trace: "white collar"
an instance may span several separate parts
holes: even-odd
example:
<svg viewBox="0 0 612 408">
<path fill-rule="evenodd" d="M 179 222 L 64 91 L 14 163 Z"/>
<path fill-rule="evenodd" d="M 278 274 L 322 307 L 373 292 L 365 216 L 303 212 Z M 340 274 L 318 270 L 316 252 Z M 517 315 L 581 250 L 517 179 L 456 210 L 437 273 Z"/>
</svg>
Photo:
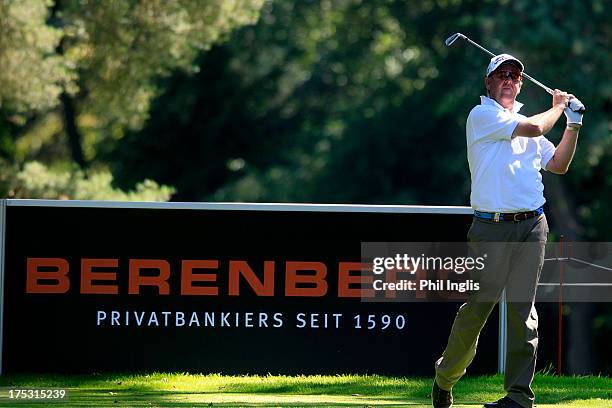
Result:
<svg viewBox="0 0 612 408">
<path fill-rule="evenodd" d="M 480 96 L 481 100 L 481 105 L 490 105 L 495 106 L 500 109 L 503 110 L 507 110 L 507 109 L 501 106 L 498 102 L 493 99 L 486 96 Z M 520 110 L 523 105 L 523 104 L 515 100 L 514 105 L 512 112 L 512 113 L 516 113 Z"/>
</svg>

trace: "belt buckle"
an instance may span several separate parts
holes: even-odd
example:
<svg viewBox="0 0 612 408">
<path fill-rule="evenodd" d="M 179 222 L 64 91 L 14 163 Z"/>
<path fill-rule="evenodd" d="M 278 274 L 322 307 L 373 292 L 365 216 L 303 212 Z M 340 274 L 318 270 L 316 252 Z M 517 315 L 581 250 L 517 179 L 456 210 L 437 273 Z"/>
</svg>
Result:
<svg viewBox="0 0 612 408">
<path fill-rule="evenodd" d="M 495 215 L 494 216 L 493 218 L 494 222 L 499 222 L 500 220 L 500 214 L 501 213 L 497 212 L 493 214 Z"/>
<path fill-rule="evenodd" d="M 515 213 L 513 216 L 513 221 L 516 222 L 521 221 L 517 219 L 517 216 L 519 216 L 523 213 Z"/>
</svg>

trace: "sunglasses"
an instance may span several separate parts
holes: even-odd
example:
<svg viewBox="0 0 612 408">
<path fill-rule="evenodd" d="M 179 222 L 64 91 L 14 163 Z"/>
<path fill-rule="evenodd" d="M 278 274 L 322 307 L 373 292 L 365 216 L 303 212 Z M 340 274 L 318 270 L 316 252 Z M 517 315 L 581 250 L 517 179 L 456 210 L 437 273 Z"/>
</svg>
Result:
<svg viewBox="0 0 612 408">
<path fill-rule="evenodd" d="M 494 73 L 493 72 L 492 76 L 499 80 L 503 80 L 504 81 L 508 79 L 511 79 L 514 83 L 518 83 L 521 78 L 522 78 L 522 74 L 520 72 L 512 71 L 499 71 Z"/>
</svg>

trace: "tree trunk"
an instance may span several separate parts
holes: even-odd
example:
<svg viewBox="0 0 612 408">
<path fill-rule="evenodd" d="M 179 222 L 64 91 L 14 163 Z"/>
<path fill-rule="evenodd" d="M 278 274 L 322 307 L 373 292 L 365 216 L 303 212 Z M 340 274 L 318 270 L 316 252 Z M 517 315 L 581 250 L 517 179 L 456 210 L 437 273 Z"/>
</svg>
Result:
<svg viewBox="0 0 612 408">
<path fill-rule="evenodd" d="M 68 147 L 70 148 L 72 160 L 78 164 L 80 168 L 85 168 L 86 164 L 83 153 L 82 144 L 82 136 L 78 129 L 76 122 L 76 110 L 72 97 L 65 92 L 61 92 L 60 99 L 64 121 L 64 127 L 68 140 Z M 61 0 L 57 0 L 52 4 L 49 20 L 50 24 L 57 27 L 62 27 L 64 24 L 60 15 L 63 5 Z M 56 50 L 60 55 L 64 55 L 65 38 L 62 38 L 57 45 Z"/>
<path fill-rule="evenodd" d="M 72 158 L 81 168 L 85 168 L 86 164 L 83 153 L 82 144 L 82 137 L 76 124 L 76 113 L 73 100 L 65 91 L 60 98 L 63 108 L 64 126 L 67 136 Z"/>
</svg>

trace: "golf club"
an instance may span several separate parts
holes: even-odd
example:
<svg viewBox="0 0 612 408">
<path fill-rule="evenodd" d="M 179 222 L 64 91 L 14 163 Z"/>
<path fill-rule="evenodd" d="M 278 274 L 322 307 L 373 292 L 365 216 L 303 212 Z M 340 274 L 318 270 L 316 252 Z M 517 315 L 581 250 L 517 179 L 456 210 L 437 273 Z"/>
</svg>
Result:
<svg viewBox="0 0 612 408">
<path fill-rule="evenodd" d="M 455 33 L 448 37 L 445 41 L 445 46 L 451 46 L 456 40 L 460 38 L 465 40 L 491 56 L 496 56 L 496 55 L 461 33 Z M 575 112 L 584 113 L 585 109 L 584 105 L 575 97 L 570 100 L 569 108 Z M 545 90 L 550 94 L 553 95 L 553 90 L 535 79 L 523 71 L 523 76 Z"/>
</svg>

